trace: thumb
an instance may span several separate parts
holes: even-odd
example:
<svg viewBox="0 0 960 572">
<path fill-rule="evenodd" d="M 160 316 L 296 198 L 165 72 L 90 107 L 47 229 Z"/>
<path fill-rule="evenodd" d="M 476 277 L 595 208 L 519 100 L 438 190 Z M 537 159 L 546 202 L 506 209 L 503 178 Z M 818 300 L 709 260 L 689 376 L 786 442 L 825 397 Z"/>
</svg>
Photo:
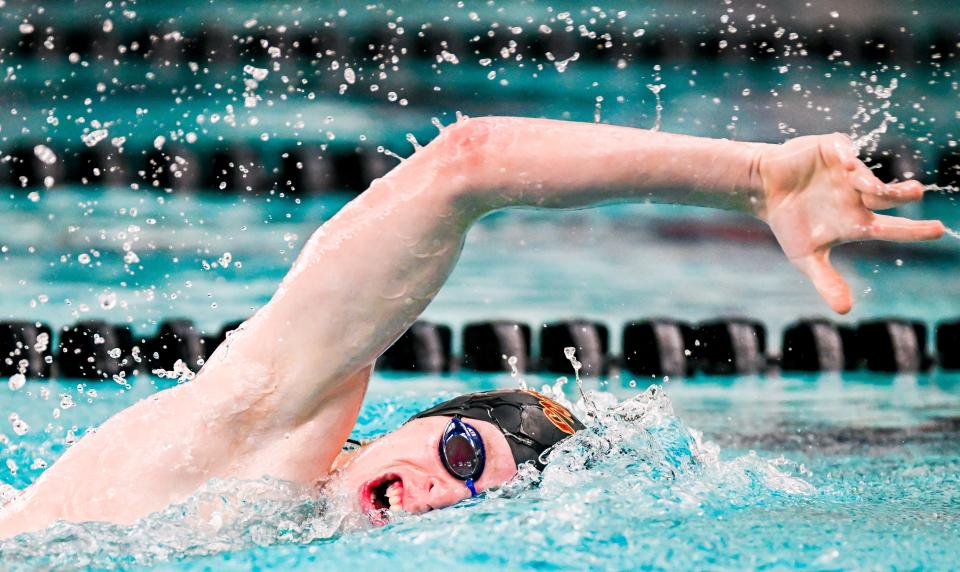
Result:
<svg viewBox="0 0 960 572">
<path fill-rule="evenodd" d="M 845 315 L 852 307 L 853 302 L 849 287 L 846 282 L 829 261 L 829 251 L 815 253 L 792 260 L 796 267 L 809 277 L 820 295 L 835 312 Z"/>
</svg>

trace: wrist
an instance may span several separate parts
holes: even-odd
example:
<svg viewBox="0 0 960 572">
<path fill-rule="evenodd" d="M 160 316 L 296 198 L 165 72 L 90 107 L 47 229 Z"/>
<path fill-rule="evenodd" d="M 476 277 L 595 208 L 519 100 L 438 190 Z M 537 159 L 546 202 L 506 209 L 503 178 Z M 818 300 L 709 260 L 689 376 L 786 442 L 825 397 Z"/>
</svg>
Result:
<svg viewBox="0 0 960 572">
<path fill-rule="evenodd" d="M 768 152 L 780 146 L 778 144 L 758 143 L 747 142 L 744 149 L 745 153 L 747 168 L 743 192 L 746 197 L 744 208 L 746 212 L 759 218 L 763 218 L 763 214 L 766 210 L 767 197 L 765 185 L 762 174 L 762 166 Z"/>
</svg>

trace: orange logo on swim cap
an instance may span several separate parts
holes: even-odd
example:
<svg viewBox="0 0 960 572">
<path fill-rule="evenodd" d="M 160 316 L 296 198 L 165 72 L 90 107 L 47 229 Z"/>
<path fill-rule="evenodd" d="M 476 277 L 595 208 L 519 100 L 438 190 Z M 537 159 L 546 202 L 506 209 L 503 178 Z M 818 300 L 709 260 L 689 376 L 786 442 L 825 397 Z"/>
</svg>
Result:
<svg viewBox="0 0 960 572">
<path fill-rule="evenodd" d="M 551 399 L 533 390 L 528 390 L 528 392 L 538 398 L 544 414 L 551 423 L 561 431 L 568 434 L 573 435 L 575 431 L 573 428 L 573 415 L 565 408 Z"/>
</svg>

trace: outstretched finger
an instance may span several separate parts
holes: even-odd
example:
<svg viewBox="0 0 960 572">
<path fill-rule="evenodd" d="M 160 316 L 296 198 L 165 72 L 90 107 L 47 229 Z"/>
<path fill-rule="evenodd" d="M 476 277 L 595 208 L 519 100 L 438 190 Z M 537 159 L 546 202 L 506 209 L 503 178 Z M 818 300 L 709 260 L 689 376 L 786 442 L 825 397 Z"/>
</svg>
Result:
<svg viewBox="0 0 960 572">
<path fill-rule="evenodd" d="M 917 241 L 938 239 L 943 236 L 945 229 L 943 223 L 938 220 L 913 220 L 905 218 L 885 215 L 875 214 L 869 227 L 868 232 L 869 238 L 892 241 Z"/>
<path fill-rule="evenodd" d="M 894 196 L 898 199 L 907 202 L 922 199 L 926 190 L 925 186 L 919 181 L 911 179 L 894 183 L 889 183 L 881 194 L 886 197 Z"/>
<path fill-rule="evenodd" d="M 829 261 L 829 252 L 823 252 L 809 255 L 792 261 L 812 282 L 817 291 L 833 310 L 841 314 L 849 312 L 852 306 L 852 298 L 849 287 L 846 282 Z"/>
<path fill-rule="evenodd" d="M 886 185 L 888 188 L 883 194 L 863 193 L 862 198 L 864 205 L 871 210 L 880 210 L 892 208 L 906 204 L 923 198 L 924 189 L 923 185 L 917 181 L 910 180 Z"/>
<path fill-rule="evenodd" d="M 913 201 L 922 198 L 924 191 L 924 186 L 919 181 L 909 180 L 888 184 L 883 182 L 865 165 L 861 164 L 851 175 L 854 188 L 863 194 L 876 196 L 886 200 L 905 202 Z"/>
</svg>

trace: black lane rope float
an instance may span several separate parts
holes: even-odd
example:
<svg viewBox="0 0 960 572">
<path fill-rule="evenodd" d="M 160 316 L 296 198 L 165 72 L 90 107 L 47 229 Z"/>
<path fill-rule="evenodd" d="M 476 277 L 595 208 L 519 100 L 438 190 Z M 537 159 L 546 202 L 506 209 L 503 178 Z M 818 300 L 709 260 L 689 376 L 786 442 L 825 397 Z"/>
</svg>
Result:
<svg viewBox="0 0 960 572">
<path fill-rule="evenodd" d="M 323 148 L 319 145 L 294 146 L 277 150 L 275 156 L 264 150 L 241 143 L 210 147 L 169 144 L 160 149 L 128 149 L 123 152 L 111 147 L 101 146 L 68 152 L 55 144 L 36 141 L 21 141 L 15 147 L 0 149 L 0 186 L 27 189 L 61 186 L 67 184 L 97 186 L 132 186 L 176 191 L 201 190 L 230 193 L 280 191 L 293 194 L 338 191 L 360 193 L 375 179 L 383 176 L 396 164 L 395 160 L 368 147 L 337 147 Z"/>
<path fill-rule="evenodd" d="M 935 327 L 935 357 L 928 352 L 928 328 L 923 322 L 899 318 L 880 318 L 847 325 L 820 318 L 799 320 L 784 328 L 779 355 L 768 354 L 767 331 L 762 323 L 747 318 L 727 317 L 693 324 L 667 318 L 652 318 L 627 322 L 622 331 L 622 355 L 611 356 L 609 328 L 601 322 L 579 319 L 543 323 L 536 331 L 530 325 L 503 319 L 465 324 L 462 330 L 462 355 L 453 354 L 453 332 L 449 326 L 418 320 L 378 359 L 377 369 L 425 373 L 442 373 L 459 369 L 483 372 L 536 372 L 564 374 L 573 371 L 564 348 L 574 347 L 584 376 L 601 376 L 618 370 L 623 374 L 654 378 L 690 376 L 698 372 L 711 375 L 760 374 L 773 370 L 800 372 L 850 371 L 863 370 L 892 373 L 925 371 L 936 365 L 944 370 L 960 370 L 960 318 L 942 321 Z M 0 376 L 36 379 L 67 378 L 115 381 L 124 385 L 132 374 L 162 372 L 169 377 L 197 372 L 209 356 L 242 322 L 230 322 L 216 332 L 204 332 L 188 319 L 170 319 L 161 323 L 153 336 L 137 336 L 128 325 L 114 325 L 101 320 L 85 320 L 55 330 L 41 322 L 17 321 L 0 322 Z"/>
<path fill-rule="evenodd" d="M 226 67 L 241 62 L 268 62 L 281 57 L 285 63 L 306 67 L 324 58 L 336 57 L 358 62 L 392 53 L 433 63 L 443 60 L 445 53 L 456 55 L 461 61 L 467 57 L 498 59 L 506 46 L 527 59 L 546 61 L 565 59 L 577 53 L 580 60 L 598 62 L 636 61 L 645 62 L 720 61 L 765 64 L 795 50 L 819 59 L 841 59 L 853 62 L 903 64 L 934 61 L 949 62 L 959 53 L 957 29 L 948 22 L 932 22 L 922 33 L 895 33 L 886 22 L 876 21 L 839 30 L 828 19 L 792 24 L 790 34 L 778 33 L 774 26 L 742 28 L 736 32 L 705 29 L 697 23 L 678 21 L 673 28 L 646 25 L 639 35 L 635 26 L 624 22 L 597 22 L 592 32 L 548 30 L 535 26 L 484 26 L 469 22 L 405 22 L 406 33 L 391 31 L 386 20 L 371 19 L 365 24 L 326 25 L 322 22 L 276 26 L 266 25 L 253 29 L 223 24 L 179 22 L 175 28 L 171 21 L 142 19 L 128 26 L 121 22 L 109 30 L 79 21 L 55 22 L 37 18 L 24 28 L 3 38 L 12 56 L 21 61 L 85 61 L 89 65 L 112 65 L 116 62 L 148 62 L 159 67 L 169 67 L 178 62 L 195 62 L 206 67 Z"/>
</svg>

